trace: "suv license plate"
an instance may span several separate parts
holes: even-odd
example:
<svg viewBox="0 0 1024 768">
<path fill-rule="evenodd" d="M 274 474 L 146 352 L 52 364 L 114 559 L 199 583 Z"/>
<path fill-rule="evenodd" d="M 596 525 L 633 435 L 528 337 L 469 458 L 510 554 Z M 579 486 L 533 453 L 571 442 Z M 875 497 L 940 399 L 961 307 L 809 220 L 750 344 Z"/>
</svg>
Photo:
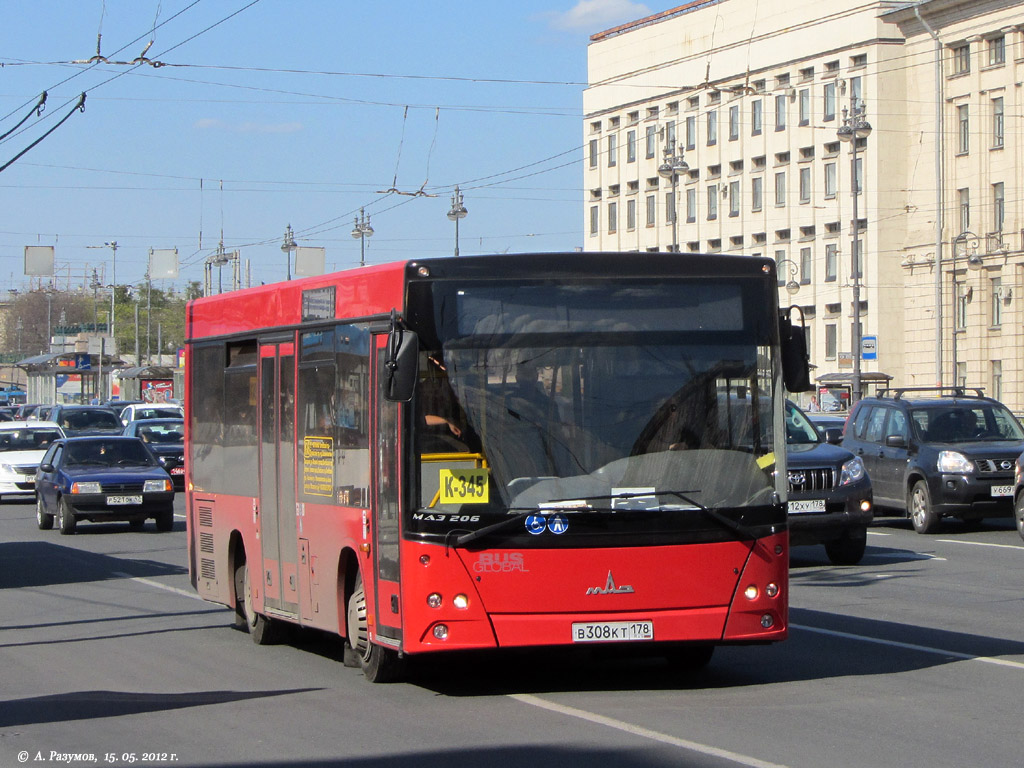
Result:
<svg viewBox="0 0 1024 768">
<path fill-rule="evenodd" d="M 1011 485 L 1003 485 L 999 486 L 991 486 L 991 497 L 1008 497 L 1013 496 L 1014 487 Z"/>
<path fill-rule="evenodd" d="M 144 498 L 140 495 L 130 495 L 126 496 L 122 495 L 117 495 L 115 496 L 107 496 L 106 501 L 107 504 L 112 506 L 117 505 L 131 505 L 142 504 Z"/>
<path fill-rule="evenodd" d="M 646 640 L 654 640 L 653 622 L 649 620 L 639 620 L 635 621 L 609 622 L 585 622 L 572 624 L 572 639 L 574 643 L 589 642 L 616 642 Z"/>
<path fill-rule="evenodd" d="M 826 511 L 826 502 L 821 498 L 816 500 L 793 500 L 788 502 L 787 510 L 790 514 L 813 513 L 822 513 Z"/>
</svg>

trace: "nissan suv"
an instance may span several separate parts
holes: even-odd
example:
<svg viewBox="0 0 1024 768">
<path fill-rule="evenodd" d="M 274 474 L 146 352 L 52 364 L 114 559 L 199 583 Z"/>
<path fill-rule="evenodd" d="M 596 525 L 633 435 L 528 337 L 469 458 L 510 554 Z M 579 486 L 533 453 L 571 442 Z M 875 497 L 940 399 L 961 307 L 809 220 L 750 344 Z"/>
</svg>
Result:
<svg viewBox="0 0 1024 768">
<path fill-rule="evenodd" d="M 1015 460 L 1024 450 L 1024 430 L 1010 411 L 1000 402 L 982 395 L 982 389 L 950 388 L 904 388 L 881 391 L 878 396 L 863 399 L 854 406 L 841 444 L 862 459 L 871 478 L 877 506 L 895 508 L 909 516 L 917 533 L 933 533 L 940 528 L 943 518 L 955 517 L 972 524 L 988 517 L 1009 516 L 1013 513 Z"/>
<path fill-rule="evenodd" d="M 785 421 L 787 438 L 788 510 L 787 514 L 791 545 L 824 544 L 827 556 L 835 565 L 853 565 L 859 563 L 865 553 L 867 529 L 873 518 L 872 503 L 872 483 L 861 459 L 844 448 L 827 441 L 818 429 L 796 405 L 787 401 L 785 408 Z M 839 430 L 829 430 L 834 440 L 839 438 Z"/>
</svg>

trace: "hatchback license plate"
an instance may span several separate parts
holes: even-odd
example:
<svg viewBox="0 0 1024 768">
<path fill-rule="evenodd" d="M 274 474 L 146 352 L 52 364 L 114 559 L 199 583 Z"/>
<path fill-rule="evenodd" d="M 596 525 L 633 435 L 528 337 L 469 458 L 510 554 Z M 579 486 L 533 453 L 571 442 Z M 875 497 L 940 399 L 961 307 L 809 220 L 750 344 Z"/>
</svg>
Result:
<svg viewBox="0 0 1024 768">
<path fill-rule="evenodd" d="M 1013 496 L 1014 487 L 1010 485 L 991 486 L 991 497 L 1008 497 Z"/>
<path fill-rule="evenodd" d="M 790 514 L 813 513 L 826 512 L 826 502 L 822 499 L 814 500 L 789 500 L 787 509 Z"/>
<path fill-rule="evenodd" d="M 117 505 L 137 505 L 142 504 L 144 498 L 140 495 L 118 495 L 114 496 L 107 496 L 106 501 L 107 504 L 112 506 Z"/>
<path fill-rule="evenodd" d="M 636 621 L 606 622 L 585 622 L 572 624 L 572 636 L 573 642 L 615 642 L 649 640 L 654 640 L 653 622 L 649 620 L 638 620 Z"/>
</svg>

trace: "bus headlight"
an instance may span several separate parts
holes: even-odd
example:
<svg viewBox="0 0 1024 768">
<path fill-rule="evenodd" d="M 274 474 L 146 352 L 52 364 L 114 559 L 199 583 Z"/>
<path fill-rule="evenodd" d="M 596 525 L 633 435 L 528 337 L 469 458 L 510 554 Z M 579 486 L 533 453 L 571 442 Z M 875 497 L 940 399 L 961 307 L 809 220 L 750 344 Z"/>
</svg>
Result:
<svg viewBox="0 0 1024 768">
<path fill-rule="evenodd" d="M 442 597 L 439 593 L 433 593 L 427 596 L 427 603 L 429 607 L 434 608 L 440 608 L 443 602 Z"/>
</svg>

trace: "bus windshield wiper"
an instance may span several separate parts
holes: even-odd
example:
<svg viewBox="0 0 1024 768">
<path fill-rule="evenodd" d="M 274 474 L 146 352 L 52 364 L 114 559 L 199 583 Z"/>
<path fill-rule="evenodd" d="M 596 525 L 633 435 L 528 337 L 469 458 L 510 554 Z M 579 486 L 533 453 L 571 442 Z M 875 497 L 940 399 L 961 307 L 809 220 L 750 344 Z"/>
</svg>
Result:
<svg viewBox="0 0 1024 768">
<path fill-rule="evenodd" d="M 759 538 L 750 528 L 715 510 L 703 504 L 689 496 L 687 491 L 670 491 L 657 491 L 656 495 L 670 495 L 676 497 L 699 510 L 708 517 L 734 533 L 741 539 L 754 539 Z"/>
</svg>

